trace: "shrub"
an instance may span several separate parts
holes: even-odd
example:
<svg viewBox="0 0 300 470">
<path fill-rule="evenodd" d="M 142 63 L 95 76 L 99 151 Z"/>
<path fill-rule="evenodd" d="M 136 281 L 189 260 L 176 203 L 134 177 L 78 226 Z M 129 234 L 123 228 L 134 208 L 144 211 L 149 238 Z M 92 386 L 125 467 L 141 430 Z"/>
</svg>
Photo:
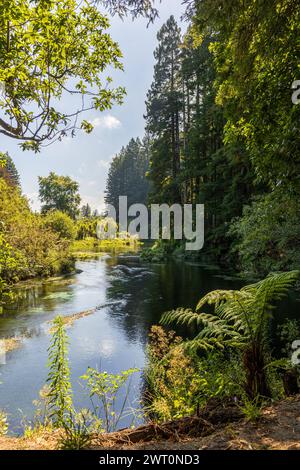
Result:
<svg viewBox="0 0 300 470">
<path fill-rule="evenodd" d="M 176 246 L 174 241 L 159 240 L 154 243 L 154 245 L 150 248 L 144 249 L 141 254 L 141 259 L 144 261 L 152 263 L 158 263 L 166 261 L 173 252 Z"/>
<path fill-rule="evenodd" d="M 0 232 L 2 239 L 2 251 L 3 249 L 3 243 L 9 244 L 11 252 L 15 261 L 13 267 L 6 266 L 5 272 L 2 270 L 1 278 L 7 281 L 15 282 L 21 279 L 25 279 L 38 276 L 48 276 L 60 272 L 71 260 L 69 253 L 69 242 L 59 238 L 58 234 L 53 232 L 50 228 L 45 227 L 42 216 L 33 213 L 30 209 L 27 199 L 23 196 L 18 188 L 8 185 L 4 179 L 0 179 Z"/>
<path fill-rule="evenodd" d="M 7 414 L 0 410 L 0 436 L 2 436 L 6 434 L 8 430 Z"/>
<path fill-rule="evenodd" d="M 148 416 L 159 421 L 165 421 L 195 414 L 200 408 L 205 406 L 209 399 L 216 397 L 234 396 L 240 390 L 240 386 L 235 380 L 232 364 L 228 359 L 225 367 L 224 357 L 219 354 L 210 354 L 201 358 L 194 354 L 189 354 L 184 348 L 183 340 L 172 332 L 166 332 L 161 327 L 153 326 L 150 333 L 148 352 L 148 363 L 145 371 L 146 383 L 146 390 L 144 395 L 145 409 Z"/>
<path fill-rule="evenodd" d="M 106 432 L 112 432 L 117 430 L 120 422 L 124 415 L 132 412 L 127 409 L 129 403 L 129 394 L 131 382 L 131 378 L 134 373 L 138 372 L 138 369 L 131 369 L 123 371 L 118 374 L 110 374 L 107 372 L 100 372 L 92 368 L 88 368 L 86 372 L 81 378 L 86 382 L 93 408 L 95 418 L 103 422 Z M 115 407 L 118 403 L 119 410 Z"/>
<path fill-rule="evenodd" d="M 299 222 L 300 218 L 300 207 L 298 202 L 298 198 L 288 192 L 278 189 L 269 194 L 261 196 L 254 200 L 251 205 L 245 207 L 242 217 L 236 220 L 231 226 L 230 233 L 234 238 L 238 240 L 235 245 L 234 250 L 238 255 L 241 270 L 245 272 L 265 275 L 271 271 L 297 269 L 300 263 L 300 252 L 299 248 L 300 242 L 299 234 L 300 228 Z"/>
<path fill-rule="evenodd" d="M 180 308 L 164 314 L 161 322 L 166 325 L 174 323 L 178 325 L 194 325 L 199 331 L 193 339 L 185 343 L 185 347 L 195 350 L 202 350 L 206 351 L 231 348 L 242 352 L 242 358 L 246 377 L 245 392 L 249 399 L 253 401 L 257 397 L 271 397 L 271 390 L 268 382 L 267 369 L 268 362 L 270 362 L 268 345 L 269 321 L 275 306 L 274 304 L 285 297 L 288 291 L 295 283 L 299 276 L 299 271 L 290 271 L 292 272 L 270 274 L 267 278 L 259 282 L 243 287 L 240 291 L 220 290 L 210 292 L 200 300 L 195 310 Z M 215 306 L 212 314 L 204 312 L 211 305 Z"/>
<path fill-rule="evenodd" d="M 0 231 L 0 314 L 2 311 L 2 305 L 14 299 L 10 289 L 10 284 L 18 279 L 17 274 L 25 270 L 26 268 L 26 261 L 20 252 L 12 248 L 10 244 L 6 242 L 4 235 Z"/>
<path fill-rule="evenodd" d="M 97 223 L 98 223 L 99 218 L 97 217 L 89 218 L 91 217 L 84 217 L 79 219 L 78 219 L 76 223 L 77 229 L 77 239 L 80 240 L 84 240 L 87 238 L 96 238 Z"/>
</svg>

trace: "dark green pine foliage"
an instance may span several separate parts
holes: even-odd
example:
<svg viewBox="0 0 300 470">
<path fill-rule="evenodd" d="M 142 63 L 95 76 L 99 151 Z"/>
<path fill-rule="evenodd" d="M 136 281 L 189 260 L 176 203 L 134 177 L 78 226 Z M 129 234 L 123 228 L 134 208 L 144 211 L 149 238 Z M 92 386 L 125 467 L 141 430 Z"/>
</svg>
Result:
<svg viewBox="0 0 300 470">
<path fill-rule="evenodd" d="M 227 235 L 228 227 L 232 219 L 241 215 L 244 204 L 248 202 L 252 187 L 253 177 L 247 153 L 242 145 L 237 142 L 233 145 L 224 145 L 224 129 L 225 121 L 223 109 L 216 104 L 216 91 L 214 85 L 216 74 L 213 58 L 209 47 L 215 42 L 212 36 L 195 45 L 192 28 L 188 30 L 183 39 L 173 17 L 171 17 L 158 34 L 159 44 L 155 52 L 156 63 L 154 74 L 154 80 L 148 93 L 147 110 L 147 128 L 152 138 L 149 175 L 153 189 L 150 202 L 165 203 L 200 203 L 205 205 L 206 252 L 221 261 L 227 258 L 230 240 Z"/>
<path fill-rule="evenodd" d="M 147 96 L 147 111 L 146 115 L 147 129 L 152 140 L 151 157 L 149 173 L 153 186 L 151 201 L 168 203 L 181 202 L 180 177 L 181 164 L 180 151 L 180 139 L 182 108 L 181 63 L 181 31 L 172 15 L 169 20 L 163 26 L 157 35 L 158 45 L 154 53 L 156 61 L 154 69 L 154 79 Z"/>
<path fill-rule="evenodd" d="M 81 216 L 84 218 L 90 218 L 92 214 L 92 211 L 90 206 L 87 202 L 87 204 L 82 206 L 80 210 Z"/>
<path fill-rule="evenodd" d="M 239 177 L 238 166 L 234 165 L 234 176 L 235 186 L 238 190 L 236 198 L 244 197 L 244 189 L 241 183 L 245 178 L 245 173 L 251 161 L 251 173 L 246 174 L 247 178 L 254 182 L 253 193 L 255 197 L 245 208 L 242 215 L 232 226 L 231 233 L 239 260 L 239 268 L 246 272 L 254 272 L 259 275 L 267 273 L 271 270 L 299 268 L 299 212 L 300 180 L 299 176 L 300 158 L 300 134 L 299 129 L 300 105 L 292 101 L 292 84 L 299 79 L 299 51 L 300 11 L 296 0 L 265 1 L 225 2 L 221 0 L 203 0 L 199 2 L 189 0 L 189 16 L 192 21 L 194 30 L 201 39 L 210 38 L 213 30 L 215 40 L 211 48 L 213 54 L 216 73 L 214 85 L 218 105 L 223 106 L 226 119 L 224 130 L 224 139 L 232 149 L 243 145 L 244 149 L 239 158 L 240 168 L 242 172 Z"/>
<path fill-rule="evenodd" d="M 138 137 L 137 139 L 131 139 L 128 145 L 122 148 L 119 154 L 115 156 L 111 164 L 109 171 L 106 188 L 105 199 L 106 204 L 114 205 L 118 216 L 119 196 L 127 196 L 128 200 L 128 206 L 138 203 L 143 204 L 147 203 L 149 188 L 149 182 L 146 177 L 146 173 L 148 169 L 148 139 L 141 141 Z"/>
<path fill-rule="evenodd" d="M 205 39 L 199 46 L 195 47 L 190 31 L 185 35 L 182 51 L 182 77 L 184 102 L 183 119 L 182 192 L 186 203 L 201 203 L 205 205 L 206 251 L 221 260 L 225 258 L 228 251 L 229 239 L 226 235 L 230 221 L 241 213 L 243 205 L 248 201 L 252 185 L 252 178 L 248 156 L 242 146 L 237 144 L 234 146 L 224 145 L 223 132 L 225 122 L 223 109 L 216 105 L 216 93 L 213 85 L 216 77 L 212 54 L 210 53 L 209 48 L 214 41 L 211 37 Z"/>
<path fill-rule="evenodd" d="M 0 177 L 4 177 L 8 183 L 16 187 L 20 187 L 20 179 L 19 174 L 14 163 L 12 159 L 7 152 L 5 153 L 0 153 Z"/>
</svg>

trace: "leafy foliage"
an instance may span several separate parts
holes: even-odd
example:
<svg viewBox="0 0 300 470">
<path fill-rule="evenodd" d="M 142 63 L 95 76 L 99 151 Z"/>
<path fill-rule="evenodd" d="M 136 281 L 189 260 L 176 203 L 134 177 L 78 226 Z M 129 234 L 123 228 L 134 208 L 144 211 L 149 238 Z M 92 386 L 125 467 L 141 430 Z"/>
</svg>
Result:
<svg viewBox="0 0 300 470">
<path fill-rule="evenodd" d="M 158 16 L 158 10 L 154 6 L 154 0 L 97 0 L 97 2 L 103 4 L 107 8 L 108 8 L 111 14 L 118 14 L 122 18 L 127 15 L 130 14 L 133 18 L 137 18 L 139 16 L 143 16 L 149 19 L 149 22 L 153 22 Z"/>
<path fill-rule="evenodd" d="M 77 234 L 76 224 L 74 222 L 66 213 L 59 211 L 48 211 L 43 220 L 45 227 L 50 228 L 54 232 L 58 234 L 60 238 L 69 240 L 71 241 L 75 239 Z"/>
<path fill-rule="evenodd" d="M 241 138 L 249 153 L 257 179 L 273 188 L 280 183 L 284 185 L 292 181 L 297 182 L 299 173 L 299 160 L 298 156 L 299 142 L 298 125 L 300 108 L 291 103 L 291 85 L 298 76 L 299 70 L 299 62 L 297 57 L 299 30 L 299 11 L 296 0 L 279 0 L 275 2 L 269 1 L 225 2 L 221 0 L 205 0 L 195 3 L 194 25 L 204 37 L 215 31 L 216 43 L 211 46 L 217 70 L 216 84 L 217 90 L 217 102 L 225 106 L 227 122 L 225 127 L 226 139 L 232 143 Z"/>
<path fill-rule="evenodd" d="M 145 371 L 146 387 L 144 398 L 146 414 L 152 419 L 163 421 L 179 418 L 197 413 L 199 409 L 204 407 L 210 399 L 231 397 L 240 392 L 239 385 L 234 376 L 233 371 L 235 367 L 234 362 L 224 358 L 221 354 L 215 353 L 200 357 L 194 354 L 190 354 L 184 347 L 183 338 L 177 337 L 173 331 L 166 333 L 161 327 L 153 326 L 149 335 L 148 360 L 147 366 Z M 239 369 L 240 378 L 242 376 Z"/>
<path fill-rule="evenodd" d="M 238 254 L 238 261 L 240 269 L 244 272 L 259 274 L 265 274 L 271 270 L 282 271 L 293 268 L 298 269 L 300 261 L 299 255 L 300 235 L 299 218 L 300 216 L 298 200 L 293 191 L 284 191 L 280 188 L 268 194 L 259 197 L 254 200 L 251 205 L 244 208 L 243 216 L 235 221 L 231 226 L 230 233 L 235 241 L 233 246 L 234 251 Z"/>
<path fill-rule="evenodd" d="M 9 301 L 13 299 L 13 295 L 10 292 L 9 287 L 14 281 L 18 279 L 18 272 L 22 271 L 25 267 L 26 262 L 24 258 L 20 252 L 14 251 L 12 247 L 6 240 L 3 234 L 0 231 L 0 314 L 2 311 L 2 305 Z"/>
<path fill-rule="evenodd" d="M 97 230 L 97 226 L 101 218 L 97 217 L 82 217 L 77 220 L 76 224 L 77 232 L 77 239 L 80 240 L 84 240 L 88 238 L 96 238 Z"/>
<path fill-rule="evenodd" d="M 224 143 L 224 131 L 225 119 L 223 107 L 216 105 L 216 91 L 214 85 L 216 78 L 216 69 L 211 49 L 216 40 L 213 34 L 203 38 L 193 23 L 189 27 L 187 32 L 183 37 L 175 20 L 172 16 L 161 29 L 158 35 L 158 45 L 154 54 L 156 61 L 154 71 L 154 79 L 147 96 L 147 105 L 146 124 L 150 139 L 150 164 L 148 176 L 151 181 L 150 201 L 156 203 L 205 204 L 205 232 L 206 242 L 204 250 L 210 257 L 214 257 L 222 262 L 229 261 L 228 248 L 231 240 L 227 235 L 229 224 L 232 218 L 241 215 L 243 204 L 248 202 L 252 190 L 253 173 L 245 147 L 239 141 L 229 145 Z"/>
<path fill-rule="evenodd" d="M 79 186 L 77 182 L 73 181 L 70 177 L 57 175 L 53 172 L 51 172 L 48 177 L 39 177 L 39 197 L 43 204 L 42 209 L 42 213 L 45 213 L 51 210 L 55 210 L 64 212 L 72 218 L 74 219 L 79 213 L 80 196 L 78 192 Z"/>
<path fill-rule="evenodd" d="M 300 319 L 286 319 L 284 323 L 280 324 L 277 328 L 278 332 L 278 338 L 282 348 L 281 351 L 285 357 L 289 358 L 291 354 L 292 350 L 292 344 L 295 340 L 299 340 L 300 336 Z"/>
<path fill-rule="evenodd" d="M 51 343 L 48 350 L 49 354 L 49 372 L 47 380 L 49 387 L 48 395 L 49 403 L 49 418 L 55 425 L 59 427 L 63 425 L 67 415 L 72 409 L 72 392 L 70 380 L 70 372 L 68 362 L 68 342 L 62 317 L 57 317 L 53 322 L 53 330 Z"/>
<path fill-rule="evenodd" d="M 251 400 L 246 396 L 244 399 L 243 405 L 240 407 L 246 419 L 246 421 L 255 422 L 262 416 L 262 404 L 259 399 L 259 397 L 254 398 L 256 399 Z"/>
<path fill-rule="evenodd" d="M 69 241 L 60 239 L 58 235 L 44 225 L 44 221 L 42 216 L 33 213 L 30 209 L 27 199 L 21 194 L 19 189 L 6 183 L 6 180 L 0 178 L 0 218 L 1 222 L 0 227 L 2 257 L 1 270 L 1 277 L 4 281 L 13 282 L 23 279 L 40 276 L 45 276 L 68 270 L 72 264 L 69 253 Z"/>
<path fill-rule="evenodd" d="M 8 426 L 7 417 L 6 413 L 0 410 L 0 436 L 2 436 L 6 434 L 8 430 Z"/>
<path fill-rule="evenodd" d="M 0 120 L 0 133 L 20 141 L 23 150 L 39 151 L 41 144 L 63 138 L 67 135 L 74 136 L 76 131 L 81 128 L 90 133 L 91 125 L 85 125 L 86 121 L 78 122 L 82 112 L 89 110 L 102 111 L 111 107 L 114 102 L 121 103 L 125 91 L 121 88 L 114 89 L 110 86 L 111 78 L 100 78 L 99 74 L 105 72 L 107 67 L 122 68 L 120 61 L 121 53 L 118 46 L 107 33 L 109 26 L 108 18 L 102 14 L 92 2 L 82 2 L 74 0 L 4 0 L 1 5 L 0 22 L 1 27 L 0 42 L 0 82 L 4 85 L 0 105 L 2 112 Z M 67 112 L 61 111 L 57 104 L 64 94 L 80 99 L 74 103 L 74 109 Z"/>
<path fill-rule="evenodd" d="M 128 384 L 128 382 L 133 374 L 139 371 L 136 369 L 131 369 L 123 371 L 118 374 L 110 374 L 107 372 L 100 372 L 90 367 L 81 378 L 86 381 L 87 386 L 95 415 L 101 420 L 102 418 L 106 432 L 117 431 L 120 420 L 124 417 L 124 413 L 128 413 L 131 414 L 131 410 L 129 411 L 125 408 L 129 405 L 128 401 L 129 397 L 130 380 Z M 121 392 L 122 392 L 121 403 L 117 409 L 117 401 Z"/>
<path fill-rule="evenodd" d="M 182 37 L 174 19 L 170 18 L 158 33 L 158 46 L 155 52 L 154 80 L 148 93 L 146 122 L 151 141 L 149 177 L 152 184 L 151 201 L 157 202 L 205 203 L 205 255 L 231 267 L 236 262 L 241 270 L 263 275 L 273 270 L 284 270 L 298 267 L 299 241 L 298 237 L 299 163 L 299 139 L 298 124 L 300 107 L 292 104 L 291 85 L 298 78 L 299 66 L 295 52 L 298 48 L 299 14 L 296 0 L 265 1 L 227 2 L 220 0 L 186 1 L 188 26 L 187 33 Z"/>
</svg>

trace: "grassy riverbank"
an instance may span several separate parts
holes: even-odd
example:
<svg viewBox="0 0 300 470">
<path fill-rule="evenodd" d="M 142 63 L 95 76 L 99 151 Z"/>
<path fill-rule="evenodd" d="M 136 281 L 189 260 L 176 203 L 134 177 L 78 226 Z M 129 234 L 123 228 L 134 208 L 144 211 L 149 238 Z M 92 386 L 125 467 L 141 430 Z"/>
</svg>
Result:
<svg viewBox="0 0 300 470">
<path fill-rule="evenodd" d="M 124 237 L 117 237 L 113 239 L 101 240 L 94 237 L 89 237 L 85 239 L 81 240 L 77 240 L 72 243 L 71 250 L 74 257 L 81 260 L 88 259 L 106 254 L 112 252 L 124 253 L 129 252 L 136 252 L 140 248 L 142 244 L 136 237 L 132 237 L 128 235 Z"/>
</svg>

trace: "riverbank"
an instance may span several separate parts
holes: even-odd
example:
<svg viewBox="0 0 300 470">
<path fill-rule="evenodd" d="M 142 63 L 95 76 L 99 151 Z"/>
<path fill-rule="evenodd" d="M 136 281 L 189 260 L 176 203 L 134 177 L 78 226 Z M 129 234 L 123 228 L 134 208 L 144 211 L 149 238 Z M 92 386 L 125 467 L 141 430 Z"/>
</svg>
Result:
<svg viewBox="0 0 300 470">
<path fill-rule="evenodd" d="M 202 418 L 187 418 L 175 421 L 166 425 L 151 425 L 133 429 L 125 429 L 120 432 L 95 436 L 88 448 L 90 450 L 213 450 L 300 450 L 300 395 L 285 399 L 263 409 L 261 416 L 256 422 L 249 422 L 244 419 L 238 418 L 238 414 L 231 412 L 232 420 L 225 406 L 222 414 L 218 408 L 207 421 Z M 57 450 L 59 446 L 60 431 L 34 433 L 31 437 L 0 437 L 0 450 Z M 192 425 L 189 431 L 183 425 L 184 421 Z M 193 426 L 197 421 L 198 431 Z M 227 415 L 226 423 L 221 421 Z"/>
</svg>

